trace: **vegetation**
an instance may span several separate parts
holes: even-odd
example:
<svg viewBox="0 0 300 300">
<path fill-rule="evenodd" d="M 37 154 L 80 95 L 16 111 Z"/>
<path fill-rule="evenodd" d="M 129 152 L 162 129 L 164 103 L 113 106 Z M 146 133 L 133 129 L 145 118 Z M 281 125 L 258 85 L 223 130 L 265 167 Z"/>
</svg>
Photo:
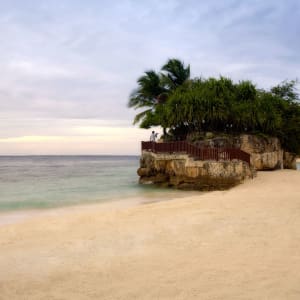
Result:
<svg viewBox="0 0 300 300">
<path fill-rule="evenodd" d="M 189 132 L 224 132 L 232 134 L 249 133 L 277 136 L 286 150 L 300 154 L 300 106 L 299 97 L 296 90 L 297 81 L 286 81 L 268 90 L 258 89 L 251 81 L 242 81 L 235 83 L 230 79 L 225 77 L 215 78 L 198 78 L 190 79 L 190 67 L 176 59 L 170 59 L 162 68 L 160 74 L 153 71 L 148 71 L 138 79 L 138 88 L 130 95 L 129 107 L 147 108 L 135 117 L 134 123 L 139 123 L 141 128 L 149 128 L 153 126 L 163 126 L 165 136 L 174 139 L 184 139 Z"/>
<path fill-rule="evenodd" d="M 134 124 L 140 122 L 140 128 L 149 128 L 152 126 L 157 126 L 161 125 L 163 126 L 165 136 L 166 134 L 166 127 L 162 125 L 168 122 L 164 120 L 165 116 L 160 113 L 161 108 L 160 106 L 166 102 L 170 94 L 172 94 L 177 88 L 185 83 L 190 77 L 190 66 L 185 67 L 184 63 L 183 63 L 177 59 L 170 59 L 161 69 L 160 74 L 152 70 L 148 71 L 137 80 L 138 84 L 138 88 L 131 93 L 128 106 L 136 109 L 145 108 L 147 109 L 137 114 L 134 120 Z"/>
</svg>

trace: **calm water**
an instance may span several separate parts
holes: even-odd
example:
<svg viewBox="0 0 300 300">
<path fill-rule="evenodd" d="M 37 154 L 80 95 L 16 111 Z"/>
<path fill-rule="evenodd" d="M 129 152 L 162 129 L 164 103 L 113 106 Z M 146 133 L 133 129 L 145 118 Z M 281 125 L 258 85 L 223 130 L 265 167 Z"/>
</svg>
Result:
<svg viewBox="0 0 300 300">
<path fill-rule="evenodd" d="M 55 207 L 85 203 L 91 203 L 108 201 L 136 197 L 155 201 L 167 198 L 180 196 L 183 192 L 167 189 L 158 189 L 152 186 L 142 186 L 138 184 L 138 177 L 136 173 L 139 163 L 139 157 L 127 156 L 29 156 L 25 157 L 0 157 L 0 211 Z"/>
<path fill-rule="evenodd" d="M 47 208 L 79 204 L 102 202 L 127 198 L 136 198 L 146 201 L 158 201 L 186 195 L 186 192 L 169 189 L 159 189 L 150 185 L 146 186 L 142 186 L 138 184 L 138 177 L 136 173 L 139 163 L 139 157 L 127 156 L 49 156 L 3 157 L 0 156 L 0 211 L 29 209 L 36 208 Z M 296 166 L 300 171 L 300 162 Z"/>
</svg>

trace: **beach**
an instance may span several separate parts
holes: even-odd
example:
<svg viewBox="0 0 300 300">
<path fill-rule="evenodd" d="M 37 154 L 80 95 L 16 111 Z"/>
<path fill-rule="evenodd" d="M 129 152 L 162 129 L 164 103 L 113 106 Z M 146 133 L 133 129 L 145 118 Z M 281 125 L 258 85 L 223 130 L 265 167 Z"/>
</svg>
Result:
<svg viewBox="0 0 300 300">
<path fill-rule="evenodd" d="M 34 212 L 25 217 L 17 218 L 12 222 L 4 222 L 0 227 L 0 299 L 290 299 L 300 299 L 300 172 L 292 170 L 280 170 L 269 172 L 258 172 L 257 177 L 227 191 L 218 191 L 178 198 L 173 200 L 144 204 L 119 205 L 115 203 L 95 204 L 55 209 L 41 212 Z"/>
</svg>

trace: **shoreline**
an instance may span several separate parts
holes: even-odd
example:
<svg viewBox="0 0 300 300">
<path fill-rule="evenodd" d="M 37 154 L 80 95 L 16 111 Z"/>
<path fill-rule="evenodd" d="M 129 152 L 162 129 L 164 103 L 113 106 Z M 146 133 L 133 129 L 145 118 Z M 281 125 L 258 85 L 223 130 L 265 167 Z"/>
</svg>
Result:
<svg viewBox="0 0 300 300">
<path fill-rule="evenodd" d="M 84 203 L 84 200 L 80 203 L 76 204 L 66 205 L 56 207 L 40 208 L 28 208 L 13 210 L 8 210 L 0 211 L 0 227 L 3 226 L 22 222 L 29 219 L 43 217 L 59 215 L 64 214 L 70 214 L 75 213 L 79 211 L 88 213 L 90 211 L 96 210 L 100 212 L 109 211 L 120 210 L 136 206 L 162 202 L 171 201 L 179 199 L 189 198 L 195 196 L 200 196 L 208 192 L 187 191 L 188 195 L 184 195 L 184 191 L 179 190 L 179 194 L 175 195 L 176 190 L 171 190 L 171 193 L 164 191 L 161 195 L 166 198 L 159 198 L 157 194 L 144 196 L 125 197 L 120 200 L 119 198 L 115 198 L 108 201 L 107 200 L 98 202 L 90 202 Z"/>
<path fill-rule="evenodd" d="M 16 224 L 29 219 L 36 218 L 51 216 L 58 216 L 64 214 L 68 215 L 79 211 L 87 213 L 96 209 L 100 211 L 112 210 L 120 208 L 127 208 L 131 206 L 138 205 L 138 201 L 129 198 L 124 200 L 115 200 L 99 203 L 91 203 L 85 204 L 81 203 L 76 205 L 63 206 L 59 207 L 37 209 L 25 209 L 4 211 L 0 212 L 0 227 L 6 225 Z"/>
<path fill-rule="evenodd" d="M 99 213 L 104 212 L 110 212 L 122 210 L 142 205 L 156 204 L 162 202 L 170 202 L 178 200 L 187 201 L 190 199 L 206 196 L 212 193 L 221 193 L 228 192 L 244 185 L 251 184 L 251 183 L 255 177 L 253 179 L 249 179 L 238 185 L 227 190 L 219 191 L 188 191 L 178 190 L 180 194 L 176 195 L 170 195 L 164 191 L 163 196 L 167 196 L 165 199 L 161 199 L 156 195 L 144 197 L 138 196 L 131 197 L 129 196 L 121 199 L 115 198 L 108 201 L 82 203 L 44 208 L 28 208 L 13 210 L 8 210 L 0 211 L 0 228 L 3 226 L 16 224 L 28 220 L 46 217 L 66 215 L 71 215 L 74 213 L 88 213 L 97 210 Z M 275 170 L 273 171 L 260 171 L 257 173 L 280 172 L 280 170 Z M 183 195 L 185 191 L 188 195 Z M 300 163 L 300 159 L 296 163 Z M 174 192 L 174 188 L 170 191 Z"/>
<path fill-rule="evenodd" d="M 192 196 L 166 201 L 105 210 L 102 204 L 90 205 L 73 209 L 66 208 L 51 214 L 43 215 L 0 227 L 0 293 L 4 299 L 97 299 L 277 299 L 299 299 L 300 293 L 300 234 L 300 172 L 291 170 L 280 170 L 269 172 L 259 172 L 257 177 L 229 190 L 210 192 L 202 196 Z"/>
</svg>

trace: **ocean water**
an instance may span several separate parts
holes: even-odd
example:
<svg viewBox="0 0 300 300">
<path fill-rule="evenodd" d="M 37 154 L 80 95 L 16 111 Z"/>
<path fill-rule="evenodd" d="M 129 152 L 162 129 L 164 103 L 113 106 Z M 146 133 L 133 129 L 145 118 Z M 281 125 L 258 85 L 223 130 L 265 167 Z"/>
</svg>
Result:
<svg viewBox="0 0 300 300">
<path fill-rule="evenodd" d="M 139 185 L 136 171 L 139 165 L 139 156 L 27 156 L 23 157 L 11 156 L 0 156 L 0 211 L 13 211 L 18 210 L 50 208 L 81 204 L 98 203 L 133 198 L 141 202 L 149 202 L 166 200 L 186 196 L 189 192 L 157 187 L 150 185 Z M 296 166 L 300 171 L 300 162 Z"/>
<path fill-rule="evenodd" d="M 7 157 L 2 156 L 0 159 L 0 211 L 7 211 L 29 209 L 36 209 L 57 207 L 80 204 L 97 203 L 130 198 L 136 198 L 146 201 L 158 201 L 186 195 L 186 192 L 176 190 L 159 188 L 149 185 L 139 185 L 136 171 L 139 165 L 139 157 L 135 156 L 45 156 Z"/>
</svg>

